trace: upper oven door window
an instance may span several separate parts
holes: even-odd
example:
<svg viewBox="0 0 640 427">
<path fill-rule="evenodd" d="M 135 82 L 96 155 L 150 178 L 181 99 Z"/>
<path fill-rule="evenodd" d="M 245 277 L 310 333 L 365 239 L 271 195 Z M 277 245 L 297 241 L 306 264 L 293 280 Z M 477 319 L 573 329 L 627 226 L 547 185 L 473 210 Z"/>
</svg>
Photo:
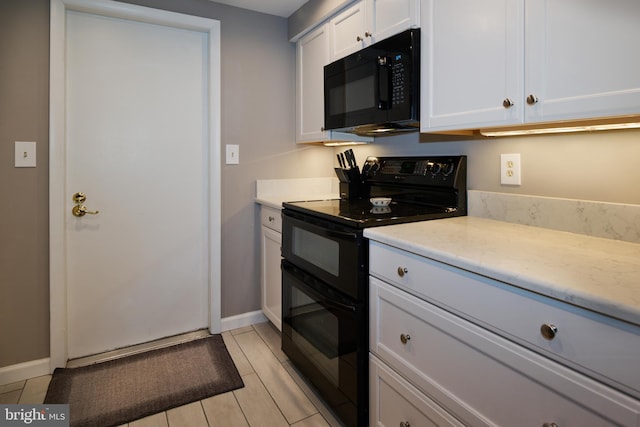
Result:
<svg viewBox="0 0 640 427">
<path fill-rule="evenodd" d="M 363 277 L 366 245 L 361 231 L 348 229 L 340 229 L 324 221 L 305 216 L 293 217 L 285 211 L 283 216 L 282 245 L 282 251 L 283 257 L 307 272 L 340 291 L 355 298 L 360 298 L 358 285 Z"/>
<path fill-rule="evenodd" d="M 336 277 L 339 277 L 340 258 L 339 260 L 340 246 L 339 241 L 303 228 L 294 226 L 292 229 L 291 242 L 291 251 L 293 255 L 303 259 L 326 272 Z"/>
</svg>

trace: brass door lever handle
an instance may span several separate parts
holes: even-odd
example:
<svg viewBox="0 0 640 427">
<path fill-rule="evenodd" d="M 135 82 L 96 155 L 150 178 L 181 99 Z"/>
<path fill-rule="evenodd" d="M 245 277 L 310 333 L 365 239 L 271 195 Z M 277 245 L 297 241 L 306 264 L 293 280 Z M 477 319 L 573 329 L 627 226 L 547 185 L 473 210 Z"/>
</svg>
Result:
<svg viewBox="0 0 640 427">
<path fill-rule="evenodd" d="M 99 211 L 90 211 L 83 205 L 77 205 L 72 208 L 72 214 L 77 217 L 81 217 L 87 214 L 91 214 L 94 215 L 99 213 Z"/>
<path fill-rule="evenodd" d="M 86 196 L 83 192 L 78 192 L 73 195 L 72 199 L 76 204 L 72 209 L 72 214 L 77 217 L 81 217 L 87 214 L 91 214 L 94 215 L 99 213 L 99 211 L 90 211 L 82 204 L 86 200 Z"/>
</svg>

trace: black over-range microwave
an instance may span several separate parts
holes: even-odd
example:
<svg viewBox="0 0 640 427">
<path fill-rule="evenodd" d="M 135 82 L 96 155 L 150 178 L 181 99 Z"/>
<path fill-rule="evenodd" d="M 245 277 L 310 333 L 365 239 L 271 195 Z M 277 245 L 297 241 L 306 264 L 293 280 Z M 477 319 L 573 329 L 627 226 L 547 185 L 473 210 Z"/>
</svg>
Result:
<svg viewBox="0 0 640 427">
<path fill-rule="evenodd" d="M 411 29 L 390 37 L 334 62 L 324 67 L 324 93 L 325 129 L 353 133 L 365 136 L 382 136 L 419 130 L 420 64 L 420 29 Z"/>
</svg>

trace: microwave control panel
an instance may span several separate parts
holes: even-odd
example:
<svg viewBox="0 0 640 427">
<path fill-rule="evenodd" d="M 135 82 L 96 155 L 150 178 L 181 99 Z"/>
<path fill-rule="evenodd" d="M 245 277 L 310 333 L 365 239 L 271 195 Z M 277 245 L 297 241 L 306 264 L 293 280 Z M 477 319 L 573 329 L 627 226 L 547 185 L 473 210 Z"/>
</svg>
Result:
<svg viewBox="0 0 640 427">
<path fill-rule="evenodd" d="M 407 95 L 405 88 L 405 65 L 403 61 L 403 54 L 400 53 L 395 55 L 391 67 L 391 72 L 392 104 L 393 106 L 404 103 Z"/>
</svg>

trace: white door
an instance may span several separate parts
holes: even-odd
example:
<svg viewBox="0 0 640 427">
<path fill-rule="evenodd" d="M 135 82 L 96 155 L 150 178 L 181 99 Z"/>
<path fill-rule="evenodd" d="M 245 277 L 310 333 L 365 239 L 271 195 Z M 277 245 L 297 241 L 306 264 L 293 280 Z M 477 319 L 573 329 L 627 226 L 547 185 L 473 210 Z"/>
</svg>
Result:
<svg viewBox="0 0 640 427">
<path fill-rule="evenodd" d="M 67 357 L 73 358 L 148 341 L 210 326 L 210 217 L 210 198 L 220 196 L 210 192 L 210 140 L 208 33 L 66 9 L 65 119 L 64 218 L 66 293 Z M 90 212 L 80 217 L 72 215 L 75 192 L 86 193 L 85 206 Z"/>
</svg>

